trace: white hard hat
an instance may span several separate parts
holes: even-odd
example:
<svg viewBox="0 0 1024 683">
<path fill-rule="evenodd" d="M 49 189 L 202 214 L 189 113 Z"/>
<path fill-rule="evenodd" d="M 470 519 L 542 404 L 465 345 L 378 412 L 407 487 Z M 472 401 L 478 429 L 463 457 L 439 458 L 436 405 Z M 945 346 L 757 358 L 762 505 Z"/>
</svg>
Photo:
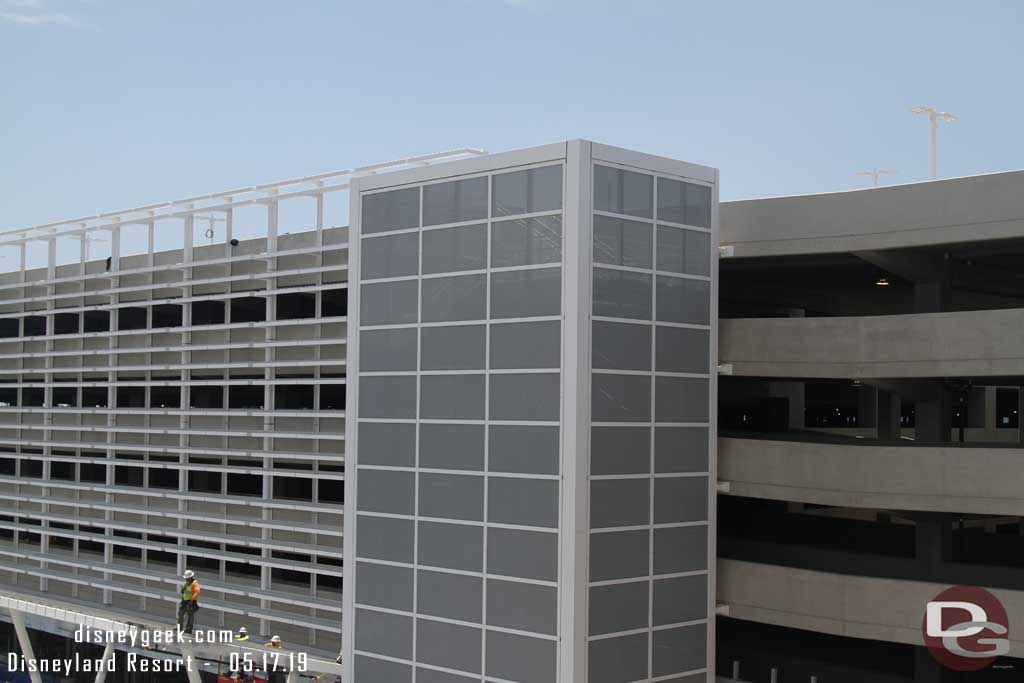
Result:
<svg viewBox="0 0 1024 683">
<path fill-rule="evenodd" d="M 239 633 L 247 633 L 247 630 L 245 626 L 241 626 L 238 630 Z"/>
<path fill-rule="evenodd" d="M 186 579 L 193 578 L 195 575 L 193 571 L 191 570 L 186 570 L 184 573 L 183 578 Z"/>
<path fill-rule="evenodd" d="M 271 638 L 271 642 L 275 642 L 276 643 L 281 641 L 281 639 L 279 635 L 275 635 Z"/>
</svg>

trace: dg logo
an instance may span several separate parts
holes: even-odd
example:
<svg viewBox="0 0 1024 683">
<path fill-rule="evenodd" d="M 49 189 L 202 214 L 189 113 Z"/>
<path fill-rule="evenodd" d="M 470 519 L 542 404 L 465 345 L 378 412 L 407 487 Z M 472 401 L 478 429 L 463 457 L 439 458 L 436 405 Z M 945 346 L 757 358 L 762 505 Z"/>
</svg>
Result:
<svg viewBox="0 0 1024 683">
<path fill-rule="evenodd" d="M 1010 646 L 1008 617 L 1004 607 L 993 594 L 981 588 L 969 586 L 956 586 L 942 592 L 927 604 L 922 626 L 925 644 L 934 658 L 945 667 L 958 671 L 973 671 L 988 667 L 997 657 L 1009 654 Z"/>
</svg>

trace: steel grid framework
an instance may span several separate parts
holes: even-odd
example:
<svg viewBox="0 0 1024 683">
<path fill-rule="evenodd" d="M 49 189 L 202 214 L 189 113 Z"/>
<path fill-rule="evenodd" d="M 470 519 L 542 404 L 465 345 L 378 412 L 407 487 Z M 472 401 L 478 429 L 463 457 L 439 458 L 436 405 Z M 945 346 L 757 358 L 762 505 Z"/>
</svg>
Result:
<svg viewBox="0 0 1024 683">
<path fill-rule="evenodd" d="M 291 645 L 332 652 L 340 646 L 347 305 L 347 228 L 324 223 L 324 195 L 347 191 L 350 178 L 483 153 L 467 148 L 0 232 L 0 246 L 18 250 L 18 268 L 0 275 L 0 466 L 0 580 L 17 592 L 127 616 L 172 619 L 174 588 L 186 566 L 197 570 L 205 587 L 202 623 L 279 634 Z M 278 203 L 295 196 L 315 199 L 315 216 L 301 233 L 279 235 Z M 235 240 L 235 210 L 249 206 L 266 207 L 266 238 Z M 204 218 L 224 223 L 223 242 L 195 244 L 196 221 Z M 157 252 L 155 238 L 173 220 L 180 227 L 182 248 Z M 141 226 L 147 238 L 144 252 L 127 255 L 124 240 L 127 226 Z M 80 242 L 78 263 L 59 264 L 57 241 L 68 237 Z M 110 259 L 89 259 L 88 244 L 99 233 L 110 238 Z M 32 243 L 46 244 L 46 267 L 30 268 L 27 251 Z"/>
</svg>

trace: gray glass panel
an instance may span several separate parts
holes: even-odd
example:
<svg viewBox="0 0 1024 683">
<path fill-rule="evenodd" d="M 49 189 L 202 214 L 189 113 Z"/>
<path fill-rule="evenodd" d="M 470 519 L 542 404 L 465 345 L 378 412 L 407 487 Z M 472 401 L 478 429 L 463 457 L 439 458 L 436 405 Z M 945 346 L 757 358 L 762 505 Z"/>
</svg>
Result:
<svg viewBox="0 0 1024 683">
<path fill-rule="evenodd" d="M 490 420 L 517 420 L 558 421 L 560 412 L 560 377 L 556 374 L 516 374 L 502 375 L 490 374 Z"/>
<path fill-rule="evenodd" d="M 686 223 L 692 225 L 710 229 L 712 212 L 713 197 L 712 188 L 710 187 L 691 184 L 687 184 L 686 193 Z"/>
<path fill-rule="evenodd" d="M 420 378 L 421 393 L 420 408 L 421 417 L 428 419 L 482 419 L 484 415 L 484 383 L 485 379 L 483 375 L 425 375 Z"/>
<path fill-rule="evenodd" d="M 559 469 L 559 428 L 554 426 L 490 425 L 489 430 L 489 470 L 493 472 L 507 472 L 533 474 L 557 474 Z"/>
<path fill-rule="evenodd" d="M 419 270 L 419 233 L 404 233 L 403 234 L 366 238 L 362 240 L 361 247 L 360 276 L 362 280 L 417 275 Z"/>
<path fill-rule="evenodd" d="M 410 472 L 379 470 L 360 468 L 358 474 L 358 510 L 363 511 L 413 515 L 414 474 Z"/>
<path fill-rule="evenodd" d="M 424 468 L 439 469 L 482 470 L 484 462 L 484 425 L 440 424 L 421 424 L 420 429 L 420 466 Z"/>
<path fill-rule="evenodd" d="M 593 268 L 593 314 L 599 316 L 648 320 L 652 319 L 651 275 L 640 273 Z"/>
<path fill-rule="evenodd" d="M 433 278 L 422 280 L 422 318 L 424 322 L 436 322 L 466 320 L 478 320 L 486 317 L 486 276 L 482 274 Z"/>
<path fill-rule="evenodd" d="M 471 678 L 440 671 L 418 667 L 416 671 L 416 679 L 417 683 L 478 683 L 479 677 Z"/>
<path fill-rule="evenodd" d="M 490 625 L 545 634 L 555 635 L 557 628 L 557 589 L 553 587 L 490 579 L 487 586 L 487 620 Z"/>
<path fill-rule="evenodd" d="M 695 280 L 665 276 L 657 276 L 657 321 L 697 324 L 708 324 L 710 312 L 709 295 L 709 281 Z"/>
<path fill-rule="evenodd" d="M 655 472 L 709 472 L 708 463 L 709 439 L 708 427 L 656 427 L 655 432 Z"/>
<path fill-rule="evenodd" d="M 658 219 L 700 227 L 710 228 L 712 193 L 711 187 L 664 178 L 658 178 Z"/>
<path fill-rule="evenodd" d="M 421 370 L 450 370 L 483 369 L 486 361 L 485 326 L 481 325 L 426 327 L 421 329 Z"/>
<path fill-rule="evenodd" d="M 707 569 L 707 526 L 692 526 L 688 527 L 673 527 L 654 530 L 654 574 L 664 574 Z"/>
<path fill-rule="evenodd" d="M 556 321 L 541 322 L 507 323 L 490 325 L 491 338 L 490 355 L 491 368 L 502 369 L 518 368 L 523 369 L 558 368 L 560 364 L 560 322 Z"/>
<path fill-rule="evenodd" d="M 651 325 L 595 321 L 592 325 L 592 366 L 596 369 L 637 370 L 651 370 Z"/>
<path fill-rule="evenodd" d="M 651 399 L 650 398 L 650 376 L 628 375 L 610 375 L 596 373 L 592 374 L 592 419 L 596 422 L 646 422 L 650 420 Z"/>
<path fill-rule="evenodd" d="M 658 626 L 699 620 L 707 617 L 708 598 L 707 593 L 707 575 L 687 576 L 655 580 L 653 586 L 653 625 Z"/>
<path fill-rule="evenodd" d="M 492 223 L 491 266 L 496 268 L 560 262 L 562 257 L 562 226 L 561 215 L 499 221 Z"/>
<path fill-rule="evenodd" d="M 491 275 L 491 318 L 531 317 L 557 315 L 561 313 L 561 267 L 530 270 L 498 272 Z"/>
<path fill-rule="evenodd" d="M 685 214 L 685 190 L 686 184 L 681 181 L 664 178 L 658 178 L 658 187 L 657 216 L 659 220 L 671 221 L 677 223 L 686 223 Z"/>
<path fill-rule="evenodd" d="M 653 226 L 649 223 L 598 215 L 593 216 L 593 258 L 594 262 L 641 268 L 652 268 L 653 237 Z"/>
<path fill-rule="evenodd" d="M 417 353 L 416 342 L 417 332 L 415 328 L 398 329 L 365 330 L 360 333 L 360 370 L 364 372 L 381 371 L 417 371 Z"/>
<path fill-rule="evenodd" d="M 647 678 L 648 650 L 648 634 L 643 633 L 620 637 L 589 642 L 588 663 L 589 683 L 629 683 Z"/>
<path fill-rule="evenodd" d="M 661 478 L 655 479 L 654 492 L 654 518 L 655 524 L 677 522 L 705 521 L 708 515 L 708 480 L 706 476 L 688 477 Z"/>
<path fill-rule="evenodd" d="M 360 515 L 357 519 L 356 532 L 358 553 L 360 557 L 390 561 L 412 563 L 414 559 L 414 526 L 411 520 Z"/>
<path fill-rule="evenodd" d="M 363 683 L 411 683 L 412 677 L 412 667 L 408 665 L 384 660 L 376 659 L 362 655 L 355 655 L 355 679 Z"/>
<path fill-rule="evenodd" d="M 481 670 L 482 634 L 480 629 L 419 618 L 416 625 L 417 641 L 417 662 L 479 674 Z"/>
<path fill-rule="evenodd" d="M 596 210 L 637 216 L 650 219 L 653 214 L 653 176 L 600 165 L 594 165 L 594 205 Z"/>
<path fill-rule="evenodd" d="M 514 577 L 553 581 L 557 579 L 558 555 L 558 534 L 551 533 L 497 528 L 488 528 L 487 563 L 489 573 Z"/>
<path fill-rule="evenodd" d="M 709 418 L 709 380 L 700 378 L 659 377 L 655 381 L 655 409 L 657 422 L 692 422 L 696 423 L 707 422 Z"/>
<path fill-rule="evenodd" d="M 648 479 L 626 479 L 622 480 L 591 480 L 591 528 L 600 528 L 641 525 L 648 524 L 650 520 L 650 483 Z"/>
<path fill-rule="evenodd" d="M 423 226 L 483 219 L 487 217 L 488 178 L 478 177 L 436 184 L 425 185 L 423 189 Z"/>
<path fill-rule="evenodd" d="M 417 611 L 423 614 L 464 621 L 480 622 L 482 618 L 482 579 L 478 577 L 418 570 Z"/>
<path fill-rule="evenodd" d="M 356 569 L 356 601 L 360 604 L 407 611 L 411 611 L 413 606 L 413 570 L 408 568 L 362 562 L 358 562 Z"/>
<path fill-rule="evenodd" d="M 419 522 L 419 536 L 417 548 L 419 564 L 471 571 L 481 571 L 483 558 L 483 531 L 481 527 L 433 522 Z"/>
<path fill-rule="evenodd" d="M 596 475 L 649 473 L 651 466 L 650 443 L 650 429 L 646 427 L 593 427 L 591 433 L 591 474 Z"/>
<path fill-rule="evenodd" d="M 417 227 L 419 223 L 419 187 L 370 194 L 363 194 L 361 198 L 362 206 L 361 231 L 364 234 Z"/>
<path fill-rule="evenodd" d="M 666 372 L 707 373 L 709 369 L 709 330 L 657 326 L 656 337 L 656 370 Z"/>
<path fill-rule="evenodd" d="M 412 629 L 413 621 L 411 617 L 360 609 L 355 611 L 355 645 L 356 649 L 398 658 L 412 659 Z"/>
<path fill-rule="evenodd" d="M 417 323 L 417 282 L 413 281 L 387 282 L 363 284 L 360 289 L 360 324 L 366 326 Z"/>
<path fill-rule="evenodd" d="M 422 231 L 423 269 L 424 274 L 484 269 L 486 265 L 487 241 L 486 224 Z"/>
<path fill-rule="evenodd" d="M 666 226 L 658 226 L 658 270 L 705 276 L 710 276 L 710 234 L 701 232 Z"/>
<path fill-rule="evenodd" d="M 382 423 L 360 422 L 358 436 L 359 443 L 358 456 L 360 464 L 411 467 L 415 465 L 415 425 L 407 423 Z"/>
<path fill-rule="evenodd" d="M 432 517 L 482 521 L 483 515 L 484 490 L 483 486 L 484 478 L 480 476 L 421 473 L 419 485 L 419 515 L 426 517 Z"/>
<path fill-rule="evenodd" d="M 597 635 L 621 632 L 647 627 L 649 618 L 649 588 L 647 580 L 638 582 L 618 584 L 606 586 L 594 586 L 589 589 L 589 635 Z"/>
<path fill-rule="evenodd" d="M 406 419 L 415 417 L 416 380 L 414 376 L 383 376 L 379 377 L 360 377 L 359 382 L 359 410 L 361 418 L 391 418 Z"/>
<path fill-rule="evenodd" d="M 486 645 L 486 667 L 489 676 L 508 680 L 535 683 L 556 683 L 556 642 L 552 641 L 495 631 L 488 631 Z"/>
<path fill-rule="evenodd" d="M 554 480 L 540 480 L 521 478 L 508 478 L 491 476 L 488 481 L 488 522 L 544 527 L 558 527 L 558 482 Z"/>
<path fill-rule="evenodd" d="M 595 582 L 644 576 L 649 575 L 649 532 L 645 529 L 615 532 L 595 533 L 590 535 L 590 580 Z"/>
<path fill-rule="evenodd" d="M 556 165 L 508 173 L 493 175 L 492 202 L 492 215 L 497 216 L 546 211 L 560 209 L 562 205 L 562 165 Z"/>
<path fill-rule="evenodd" d="M 691 671 L 704 668 L 707 664 L 707 628 L 705 623 L 673 629 L 654 631 L 652 648 L 653 658 L 653 676 L 662 676 L 674 673 Z"/>
</svg>

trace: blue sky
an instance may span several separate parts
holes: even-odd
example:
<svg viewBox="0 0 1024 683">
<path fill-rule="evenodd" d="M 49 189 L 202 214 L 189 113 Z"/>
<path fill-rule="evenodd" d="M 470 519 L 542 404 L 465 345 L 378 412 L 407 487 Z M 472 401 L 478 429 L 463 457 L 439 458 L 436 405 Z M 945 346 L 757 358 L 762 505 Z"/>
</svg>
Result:
<svg viewBox="0 0 1024 683">
<path fill-rule="evenodd" d="M 497 151 L 579 136 L 722 168 L 722 195 L 725 199 L 850 189 L 868 184 L 854 172 L 876 166 L 900 171 L 882 182 L 910 182 L 928 178 L 927 121 L 908 112 L 910 105 L 931 104 L 962 117 L 940 129 L 939 176 L 964 175 L 1024 167 L 1021 29 L 1024 25 L 1024 3 L 1014 1 L 762 2 L 663 0 L 461 0 L 332 2 L 45 0 L 0 0 L 0 228 L 5 229 L 461 146 L 477 146 Z"/>
</svg>

